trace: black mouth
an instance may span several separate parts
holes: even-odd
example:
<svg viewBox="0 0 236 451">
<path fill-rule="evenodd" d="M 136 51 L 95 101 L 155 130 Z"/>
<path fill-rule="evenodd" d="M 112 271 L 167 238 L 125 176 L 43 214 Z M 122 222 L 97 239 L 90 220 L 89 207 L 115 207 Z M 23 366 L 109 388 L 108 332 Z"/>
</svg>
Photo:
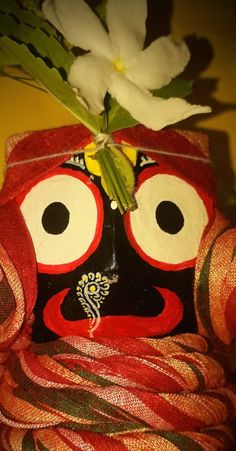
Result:
<svg viewBox="0 0 236 451">
<path fill-rule="evenodd" d="M 157 316 L 164 310 L 164 301 L 160 294 L 156 291 L 154 287 L 148 287 L 144 284 L 138 286 L 131 282 L 127 284 L 119 282 L 119 288 L 118 290 L 115 283 L 110 286 L 109 294 L 104 299 L 99 309 L 101 317 L 108 316 L 124 316 L 131 315 L 145 317 Z M 68 294 L 65 298 L 61 306 L 61 312 L 64 318 L 69 321 L 74 321 L 87 318 L 88 317 L 76 291 L 70 290 Z"/>
</svg>

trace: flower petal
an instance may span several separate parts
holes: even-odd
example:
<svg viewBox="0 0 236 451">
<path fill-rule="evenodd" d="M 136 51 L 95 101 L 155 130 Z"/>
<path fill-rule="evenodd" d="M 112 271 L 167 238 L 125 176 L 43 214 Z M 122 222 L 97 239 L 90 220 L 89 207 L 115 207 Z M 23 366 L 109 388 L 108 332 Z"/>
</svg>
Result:
<svg viewBox="0 0 236 451">
<path fill-rule="evenodd" d="M 146 0 L 107 0 L 107 22 L 113 47 L 116 57 L 121 59 L 126 64 L 130 63 L 133 58 L 139 51 L 143 49 L 144 41 L 146 32 L 145 28 L 145 24 L 147 13 L 147 4 Z"/>
<path fill-rule="evenodd" d="M 64 36 L 70 44 L 77 46 L 85 50 L 89 50 L 96 54 L 111 58 L 111 47 L 109 37 L 107 33 L 96 15 L 83 0 L 47 0 L 43 4 L 43 11 L 46 17 Z"/>
<path fill-rule="evenodd" d="M 149 92 L 144 92 L 120 74 L 114 73 L 112 77 L 112 84 L 109 90 L 110 94 L 115 97 L 119 104 L 129 112 L 132 117 L 148 128 L 155 130 L 159 130 L 168 125 L 175 123 L 195 114 L 202 113 L 206 113 L 211 111 L 211 107 L 196 105 L 192 105 L 182 99 L 178 98 L 163 99 L 152 96 Z"/>
<path fill-rule="evenodd" d="M 73 87 L 78 88 L 78 94 L 88 106 L 92 114 L 100 114 L 104 109 L 103 100 L 111 82 L 111 75 L 112 67 L 111 63 L 92 54 L 88 54 L 76 58 L 70 69 L 68 80 Z"/>
<path fill-rule="evenodd" d="M 173 78 L 183 71 L 190 58 L 190 54 L 186 44 L 183 40 L 179 43 L 175 43 L 170 37 L 161 37 L 156 40 L 148 47 L 143 51 L 139 53 L 135 62 L 131 67 L 127 69 L 126 74 L 127 78 L 140 87 L 144 89 L 157 89 L 168 84 L 171 80 Z"/>
<path fill-rule="evenodd" d="M 59 20 L 56 13 L 55 4 L 53 0 L 45 0 L 43 4 L 42 5 L 42 9 L 43 13 L 46 18 L 60 33 L 64 34 L 64 31 L 62 25 Z"/>
</svg>

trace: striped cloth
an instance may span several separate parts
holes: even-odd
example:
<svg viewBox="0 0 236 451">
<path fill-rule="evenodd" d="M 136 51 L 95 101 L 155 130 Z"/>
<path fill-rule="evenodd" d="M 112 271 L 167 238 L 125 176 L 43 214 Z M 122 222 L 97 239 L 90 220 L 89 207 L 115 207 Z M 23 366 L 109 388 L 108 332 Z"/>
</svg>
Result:
<svg viewBox="0 0 236 451">
<path fill-rule="evenodd" d="M 236 281 L 236 229 L 231 229 L 227 221 L 218 213 L 212 226 L 202 241 L 197 261 L 194 294 L 199 335 L 187 334 L 159 339 L 137 338 L 106 338 L 92 339 L 71 336 L 44 344 L 31 343 L 30 327 L 35 296 L 33 256 L 22 219 L 13 201 L 9 201 L 0 212 L 0 233 L 2 245 L 0 245 L 0 450 L 21 451 L 65 451 L 69 450 L 102 451 L 126 450 L 130 451 L 223 450 L 236 449 L 231 423 L 236 413 L 236 395 L 231 385 L 230 376 L 227 370 L 227 360 L 232 340 L 236 335 L 235 293 Z M 19 240 L 15 247 L 15 237 L 25 235 L 25 239 Z M 7 244 L 11 250 L 11 260 L 6 252 Z"/>
<path fill-rule="evenodd" d="M 187 334 L 160 339 L 125 338 L 107 339 L 89 339 L 81 337 L 69 337 L 45 344 L 33 344 L 27 349 L 9 355 L 0 388 L 2 426 L 0 438 L 1 449 L 20 450 L 118 450 L 205 450 L 228 449 L 233 439 L 227 422 L 233 416 L 236 404 L 236 396 L 228 385 L 225 372 L 221 364 L 209 354 L 209 345 L 205 339 L 197 335 Z"/>
</svg>

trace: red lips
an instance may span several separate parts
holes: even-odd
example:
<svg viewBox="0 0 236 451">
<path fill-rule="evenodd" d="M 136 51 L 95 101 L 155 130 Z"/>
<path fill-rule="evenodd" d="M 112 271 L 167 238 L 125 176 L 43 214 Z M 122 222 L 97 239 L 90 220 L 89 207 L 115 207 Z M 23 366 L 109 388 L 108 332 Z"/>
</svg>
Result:
<svg viewBox="0 0 236 451">
<path fill-rule="evenodd" d="M 108 336 L 112 337 L 117 336 L 131 336 L 135 337 L 162 336 L 171 332 L 181 322 L 183 315 L 183 305 L 179 297 L 173 292 L 165 288 L 153 287 L 160 293 L 164 300 L 164 309 L 160 314 L 154 317 L 143 317 L 130 315 L 124 316 L 107 316 L 101 317 L 95 329 L 91 332 L 91 319 L 84 319 L 73 321 L 66 320 L 62 315 L 61 308 L 63 301 L 70 289 L 65 289 L 50 298 L 43 312 L 44 321 L 47 328 L 60 336 L 74 335 L 81 336 Z"/>
</svg>

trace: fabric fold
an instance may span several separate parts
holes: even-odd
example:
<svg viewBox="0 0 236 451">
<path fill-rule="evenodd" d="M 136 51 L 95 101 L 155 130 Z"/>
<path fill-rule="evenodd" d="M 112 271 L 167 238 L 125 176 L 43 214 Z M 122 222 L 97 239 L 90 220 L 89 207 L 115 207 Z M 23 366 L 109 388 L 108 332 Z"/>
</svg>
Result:
<svg viewBox="0 0 236 451">
<path fill-rule="evenodd" d="M 18 436 L 18 446 L 22 446 L 28 433 L 35 444 L 41 443 L 46 449 L 50 441 L 51 450 L 57 449 L 57 438 L 61 440 L 61 450 L 67 449 L 67 438 L 72 444 L 84 442 L 87 446 L 95 441 L 96 445 L 93 449 L 99 450 L 100 443 L 114 444 L 115 449 L 134 449 L 134 443 L 147 443 L 147 449 L 154 450 L 156 446 L 164 440 L 167 451 L 171 450 L 176 439 L 179 443 L 179 449 L 191 449 L 184 447 L 187 442 L 198 446 L 230 443 L 230 430 L 223 425 L 234 416 L 236 407 L 236 396 L 228 383 L 223 368 L 219 362 L 208 354 L 209 349 L 206 341 L 197 335 L 187 334 L 179 336 L 157 339 L 127 338 L 126 343 L 129 347 L 130 351 L 124 349 L 124 341 L 121 337 L 113 340 L 104 338 L 97 340 L 78 337 L 69 337 L 45 344 L 32 344 L 28 350 L 23 350 L 9 357 L 0 385 L 0 392 L 2 419 L 1 433 L 11 447 Z M 25 426 L 25 435 L 21 432 L 19 442 L 19 430 Z M 214 428 L 215 434 L 206 431 Z M 224 432 L 220 434 L 221 427 Z"/>
</svg>

